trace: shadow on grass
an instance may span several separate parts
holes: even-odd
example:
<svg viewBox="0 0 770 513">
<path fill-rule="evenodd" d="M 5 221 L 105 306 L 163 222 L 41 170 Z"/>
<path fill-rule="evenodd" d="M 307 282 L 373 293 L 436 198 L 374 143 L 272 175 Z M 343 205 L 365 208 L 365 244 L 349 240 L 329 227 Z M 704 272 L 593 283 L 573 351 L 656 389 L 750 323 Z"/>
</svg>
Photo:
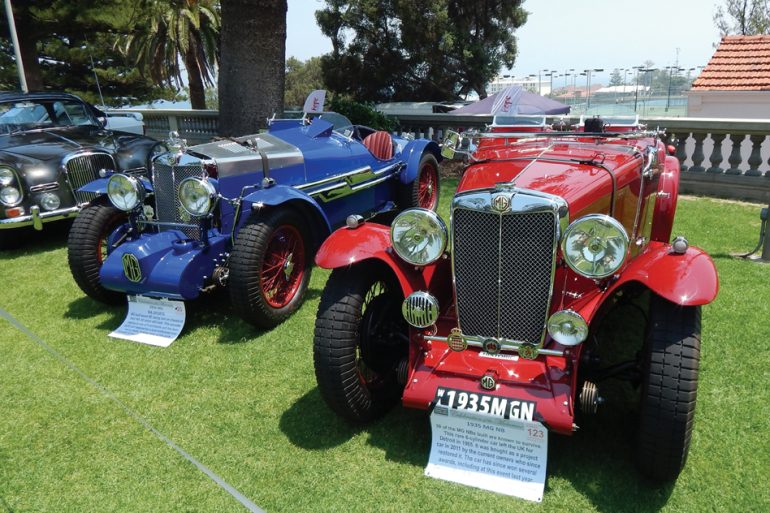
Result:
<svg viewBox="0 0 770 513">
<path fill-rule="evenodd" d="M 425 412 L 396 407 L 382 419 L 367 425 L 358 426 L 344 420 L 332 412 L 321 397 L 318 388 L 314 388 L 299 399 L 280 417 L 280 428 L 294 446 L 309 450 L 324 450 L 344 444 L 357 434 L 365 430 L 369 435 L 368 443 L 385 451 L 387 459 L 394 461 L 419 466 L 426 465 L 430 441 L 430 427 Z"/>
<path fill-rule="evenodd" d="M 125 315 L 126 309 L 126 305 L 107 305 L 97 301 L 87 296 L 83 296 L 74 300 L 67 305 L 67 309 L 64 313 L 64 319 L 85 320 L 108 312 L 109 318 L 102 322 L 97 327 L 103 329 L 113 329 L 117 327 Z"/>
<path fill-rule="evenodd" d="M 648 513 L 659 511 L 667 502 L 673 490 L 674 483 L 658 483 L 650 481 L 639 473 L 634 462 L 636 424 L 637 414 L 631 409 L 616 405 L 602 409 L 596 416 L 581 422 L 582 430 L 570 437 L 554 435 L 550 437 L 548 472 L 549 477 L 560 477 L 570 482 L 574 488 L 591 501 L 597 510 L 609 513 L 621 511 Z"/>
<path fill-rule="evenodd" d="M 11 229 L 4 229 L 2 236 L 9 238 L 10 249 L 0 250 L 0 261 L 11 260 L 25 255 L 42 253 L 59 249 L 65 247 L 71 224 L 71 221 L 63 221 L 44 225 L 43 230 L 37 231 L 30 227 Z"/>
<path fill-rule="evenodd" d="M 361 428 L 348 423 L 334 414 L 327 406 L 320 395 L 318 388 L 314 388 L 297 400 L 280 418 L 279 427 L 293 445 L 308 450 L 322 450 L 336 447 L 348 441 L 356 434 L 361 431 Z"/>
<path fill-rule="evenodd" d="M 575 489 L 589 500 L 597 510 L 608 513 L 625 512 L 652 513 L 660 510 L 667 502 L 673 489 L 674 483 L 651 483 L 637 472 L 633 459 L 636 414 L 629 408 L 606 408 L 594 417 L 585 421 L 582 429 L 572 437 L 551 435 L 549 443 L 548 479 L 545 493 L 552 489 L 550 482 L 554 477 L 569 482 Z M 279 427 L 293 445 L 310 451 L 320 451 L 342 445 L 361 432 L 369 434 L 368 443 L 383 450 L 388 460 L 423 468 L 428 463 L 431 436 L 428 412 L 397 407 L 382 419 L 365 426 L 355 426 L 336 416 L 325 404 L 318 389 L 314 388 L 294 403 L 281 417 Z"/>
<path fill-rule="evenodd" d="M 221 329 L 217 343 L 226 344 L 237 344 L 250 342 L 264 334 L 266 330 L 258 328 L 242 319 L 233 312 L 228 294 L 225 289 L 216 289 L 210 292 L 203 294 L 195 300 L 185 302 L 187 316 L 184 330 L 187 331 L 202 327 L 217 326 Z M 103 329 L 116 329 L 125 317 L 127 312 L 126 305 L 109 306 L 87 297 L 83 296 L 69 303 L 64 314 L 64 318 L 79 320 L 84 320 L 108 312 L 111 316 L 97 326 Z M 307 290 L 305 300 L 311 301 L 320 297 L 322 290 L 313 288 Z"/>
</svg>

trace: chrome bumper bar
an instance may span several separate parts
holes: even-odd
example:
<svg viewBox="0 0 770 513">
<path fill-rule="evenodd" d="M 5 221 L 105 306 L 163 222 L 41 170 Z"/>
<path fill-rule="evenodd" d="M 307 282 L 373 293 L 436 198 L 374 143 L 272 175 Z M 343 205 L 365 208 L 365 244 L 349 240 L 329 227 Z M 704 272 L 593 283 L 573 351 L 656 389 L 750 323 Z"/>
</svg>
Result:
<svg viewBox="0 0 770 513">
<path fill-rule="evenodd" d="M 495 339 L 500 345 L 500 351 L 510 351 L 518 353 L 520 348 L 523 344 L 515 341 L 504 339 Z M 483 343 L 486 339 L 481 337 L 462 335 L 463 338 L 469 347 L 474 347 L 483 348 L 484 347 Z M 550 356 L 565 356 L 564 351 L 538 348 L 536 354 Z M 423 335 L 424 340 L 429 341 L 448 342 L 448 337 L 435 336 L 431 335 Z"/>
<path fill-rule="evenodd" d="M 75 217 L 82 208 L 78 206 L 46 212 L 41 212 L 39 206 L 35 205 L 30 208 L 30 214 L 22 216 L 0 220 L 0 229 L 10 229 L 28 226 L 32 225 L 35 230 L 42 230 L 43 223 Z"/>
</svg>

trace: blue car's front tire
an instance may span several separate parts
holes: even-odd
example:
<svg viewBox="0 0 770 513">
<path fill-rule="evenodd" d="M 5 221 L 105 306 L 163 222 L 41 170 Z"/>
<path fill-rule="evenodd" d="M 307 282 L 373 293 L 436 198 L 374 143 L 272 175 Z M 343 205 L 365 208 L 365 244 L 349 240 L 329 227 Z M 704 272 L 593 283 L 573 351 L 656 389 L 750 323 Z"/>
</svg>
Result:
<svg viewBox="0 0 770 513">
<path fill-rule="evenodd" d="M 78 286 L 90 297 L 105 304 L 120 304 L 125 302 L 125 294 L 109 290 L 103 287 L 100 281 L 99 272 L 108 253 L 107 243 L 109 235 L 119 226 L 127 221 L 127 214 L 109 205 L 95 204 L 83 209 L 75 219 L 69 233 L 67 246 L 69 266 L 73 277 Z"/>
<path fill-rule="evenodd" d="M 285 320 L 301 306 L 309 282 L 312 266 L 311 239 L 307 233 L 306 222 L 298 213 L 292 210 L 278 208 L 268 212 L 252 214 L 247 223 L 239 232 L 230 256 L 229 290 L 233 309 L 245 320 L 261 328 L 272 328 Z"/>
</svg>

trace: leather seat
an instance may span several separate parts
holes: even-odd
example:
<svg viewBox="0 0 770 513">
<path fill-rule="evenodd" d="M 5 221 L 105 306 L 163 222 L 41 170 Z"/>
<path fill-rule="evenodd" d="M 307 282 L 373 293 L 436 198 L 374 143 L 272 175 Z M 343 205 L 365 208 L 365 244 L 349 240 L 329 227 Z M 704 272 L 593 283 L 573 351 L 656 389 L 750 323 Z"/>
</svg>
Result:
<svg viewBox="0 0 770 513">
<path fill-rule="evenodd" d="M 363 141 L 363 143 L 376 159 L 384 160 L 388 160 L 392 158 L 394 152 L 392 139 L 389 133 L 385 131 L 377 131 L 367 136 Z"/>
</svg>

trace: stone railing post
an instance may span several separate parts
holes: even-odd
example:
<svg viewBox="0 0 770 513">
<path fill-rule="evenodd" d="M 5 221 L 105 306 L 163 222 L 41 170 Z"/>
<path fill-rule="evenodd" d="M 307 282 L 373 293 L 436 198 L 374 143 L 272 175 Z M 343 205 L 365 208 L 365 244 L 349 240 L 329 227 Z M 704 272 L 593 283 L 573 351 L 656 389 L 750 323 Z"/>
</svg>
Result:
<svg viewBox="0 0 770 513">
<path fill-rule="evenodd" d="M 694 150 L 691 158 L 694 165 L 687 170 L 693 172 L 704 172 L 705 170 L 702 164 L 705 158 L 703 150 L 703 143 L 705 139 L 707 134 L 703 133 L 693 133 L 692 136 L 695 142 Z"/>
<path fill-rule="evenodd" d="M 680 164 L 680 171 L 685 171 L 689 168 L 684 164 L 687 157 L 686 152 L 686 143 L 690 133 L 685 132 L 673 133 L 676 143 L 676 152 L 675 157 L 679 160 Z"/>
<path fill-rule="evenodd" d="M 711 133 L 711 138 L 714 145 L 709 161 L 711 162 L 711 167 L 707 169 L 707 173 L 723 173 L 724 170 L 719 166 L 724 159 L 722 153 L 722 143 L 726 136 L 726 134 Z"/>
<path fill-rule="evenodd" d="M 726 174 L 734 175 L 738 175 L 742 174 L 741 170 L 739 167 L 742 161 L 741 150 L 741 145 L 746 136 L 743 134 L 738 134 L 732 133 L 730 136 L 730 140 L 732 144 L 731 152 L 728 161 L 730 164 L 730 168 L 725 171 Z"/>
<path fill-rule="evenodd" d="M 762 163 L 761 152 L 761 146 L 766 137 L 764 134 L 755 134 L 750 136 L 750 140 L 752 144 L 751 154 L 748 159 L 749 169 L 745 174 L 748 176 L 763 176 L 763 172 L 759 171 L 759 167 Z"/>
</svg>

